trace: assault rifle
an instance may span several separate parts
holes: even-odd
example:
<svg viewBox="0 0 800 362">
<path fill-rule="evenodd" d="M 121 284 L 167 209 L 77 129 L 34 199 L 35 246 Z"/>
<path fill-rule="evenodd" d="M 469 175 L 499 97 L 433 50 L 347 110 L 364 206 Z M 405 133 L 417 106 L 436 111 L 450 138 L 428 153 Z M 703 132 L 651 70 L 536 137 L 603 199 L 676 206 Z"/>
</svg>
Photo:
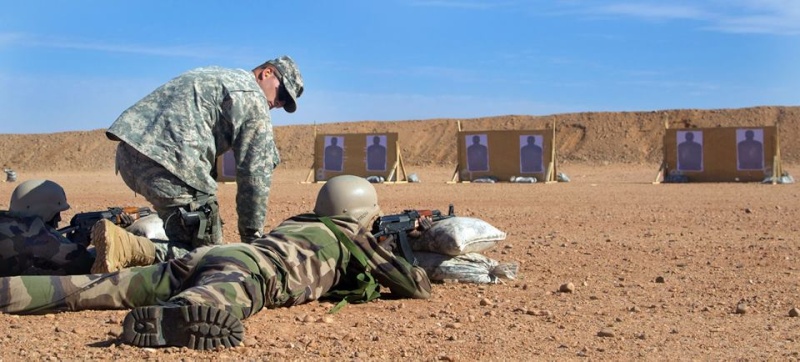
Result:
<svg viewBox="0 0 800 362">
<path fill-rule="evenodd" d="M 63 234 L 69 239 L 74 242 L 85 246 L 89 246 L 91 235 L 91 229 L 97 222 L 103 219 L 107 219 L 117 225 L 122 225 L 127 226 L 134 221 L 153 213 L 150 208 L 144 207 L 111 207 L 106 211 L 99 211 L 79 213 L 73 216 L 68 226 L 58 230 L 59 233 Z"/>
<path fill-rule="evenodd" d="M 448 214 L 444 215 L 438 210 L 406 210 L 398 214 L 381 216 L 373 223 L 373 235 L 379 240 L 394 235 L 400 247 L 402 255 L 408 262 L 415 266 L 418 264 L 416 259 L 408 242 L 408 232 L 415 230 L 417 227 L 417 221 L 424 216 L 428 216 L 434 222 L 455 216 L 454 211 L 454 206 L 450 204 L 448 210 Z"/>
</svg>

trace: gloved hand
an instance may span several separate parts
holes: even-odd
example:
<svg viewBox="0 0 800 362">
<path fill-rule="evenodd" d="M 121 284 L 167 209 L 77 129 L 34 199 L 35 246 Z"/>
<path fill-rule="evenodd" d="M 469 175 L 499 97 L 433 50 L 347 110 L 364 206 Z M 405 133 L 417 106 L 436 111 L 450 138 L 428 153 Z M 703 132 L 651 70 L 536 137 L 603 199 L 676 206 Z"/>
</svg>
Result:
<svg viewBox="0 0 800 362">
<path fill-rule="evenodd" d="M 425 231 L 429 229 L 433 226 L 433 221 L 431 217 L 427 216 L 424 216 L 419 219 L 419 225 L 418 229 L 422 231 Z"/>
<path fill-rule="evenodd" d="M 416 229 L 409 232 L 408 235 L 413 238 L 419 238 L 423 235 L 426 230 L 430 229 L 433 225 L 432 219 L 428 216 L 421 216 L 417 221 L 417 225 Z"/>
<path fill-rule="evenodd" d="M 124 213 L 119 214 L 118 217 L 118 226 L 123 227 L 121 228 L 126 228 L 131 225 L 132 225 L 135 220 L 133 216 L 131 214 L 123 212 Z"/>
</svg>

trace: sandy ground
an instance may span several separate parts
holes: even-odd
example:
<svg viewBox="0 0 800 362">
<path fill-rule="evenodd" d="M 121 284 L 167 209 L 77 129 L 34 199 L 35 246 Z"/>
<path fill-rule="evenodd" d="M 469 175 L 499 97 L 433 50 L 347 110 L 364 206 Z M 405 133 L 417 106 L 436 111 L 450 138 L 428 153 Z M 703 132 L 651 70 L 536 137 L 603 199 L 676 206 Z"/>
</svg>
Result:
<svg viewBox="0 0 800 362">
<path fill-rule="evenodd" d="M 572 163 L 561 165 L 573 182 L 554 184 L 446 184 L 453 170 L 445 167 L 409 169 L 420 176 L 422 183 L 376 185 L 385 211 L 390 212 L 410 208 L 436 208 L 444 210 L 453 202 L 457 214 L 482 218 L 509 234 L 506 240 L 484 254 L 501 262 L 519 262 L 519 278 L 495 285 L 436 283 L 432 300 L 387 300 L 348 306 L 336 315 L 325 314 L 332 305 L 318 302 L 287 309 L 265 310 L 245 321 L 247 336 L 243 347 L 204 353 L 180 348 L 142 349 L 117 343 L 125 311 L 82 311 L 39 316 L 0 315 L 0 360 L 239 360 L 433 360 L 456 361 L 485 360 L 699 360 L 796 360 L 800 358 L 800 318 L 790 317 L 791 308 L 800 307 L 800 225 L 800 190 L 796 185 L 728 184 L 651 185 L 657 166 L 614 164 L 604 166 Z M 63 216 L 68 221 L 74 211 L 89 211 L 116 205 L 148 206 L 143 198 L 134 196 L 111 171 L 84 173 L 26 174 L 26 178 L 48 177 L 64 185 L 73 208 Z M 310 210 L 320 184 L 301 184 L 307 169 L 283 169 L 276 172 L 268 219 L 268 229 L 290 215 Z M 235 184 L 219 186 L 223 217 L 229 222 L 225 232 L 226 240 L 237 241 L 234 207 Z M 0 204 L 3 209 L 15 184 L 1 183 Z M 574 283 L 574 292 L 558 292 L 561 284 Z"/>
</svg>

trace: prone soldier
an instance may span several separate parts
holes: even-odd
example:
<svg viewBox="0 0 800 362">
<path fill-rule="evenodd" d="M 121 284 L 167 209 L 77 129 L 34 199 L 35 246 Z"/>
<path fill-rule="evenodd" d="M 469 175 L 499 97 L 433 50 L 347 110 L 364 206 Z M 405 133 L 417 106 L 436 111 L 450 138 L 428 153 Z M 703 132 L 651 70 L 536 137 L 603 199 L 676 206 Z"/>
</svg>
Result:
<svg viewBox="0 0 800 362">
<path fill-rule="evenodd" d="M 0 276 L 8 276 L 28 274 L 74 274 L 84 272 L 92 265 L 94 258 L 86 251 L 86 246 L 73 243 L 56 230 L 61 218 L 61 213 L 70 208 L 63 188 L 55 182 L 47 180 L 28 180 L 18 185 L 12 193 L 8 211 L 0 211 Z"/>
<path fill-rule="evenodd" d="M 370 231 L 373 222 L 381 213 L 374 186 L 361 177 L 344 175 L 331 178 L 319 191 L 313 213 L 301 214 L 286 220 L 266 235 L 249 243 L 235 243 L 196 249 L 185 257 L 150 266 L 125 269 L 114 273 L 73 276 L 24 276 L 0 279 L 0 312 L 22 314 L 71 310 L 135 308 L 123 320 L 122 342 L 144 347 L 181 346 L 198 349 L 211 349 L 240 345 L 245 335 L 241 321 L 264 308 L 288 307 L 327 297 L 353 302 L 367 301 L 379 297 L 379 284 L 389 288 L 398 297 L 426 299 L 430 297 L 431 285 L 425 271 L 382 247 Z"/>
<path fill-rule="evenodd" d="M 93 271 L 108 271 L 136 265 L 147 265 L 185 255 L 189 251 L 185 245 L 166 241 L 154 242 L 147 238 L 121 232 L 123 229 L 113 224 L 109 225 L 104 224 L 94 230 L 92 235 L 95 248 L 87 248 L 86 243 L 75 243 L 56 229 L 61 221 L 61 213 L 70 208 L 63 188 L 52 180 L 36 179 L 20 183 L 12 193 L 8 211 L 0 211 L 0 276 L 31 275 L 57 275 L 84 274 Z"/>
</svg>

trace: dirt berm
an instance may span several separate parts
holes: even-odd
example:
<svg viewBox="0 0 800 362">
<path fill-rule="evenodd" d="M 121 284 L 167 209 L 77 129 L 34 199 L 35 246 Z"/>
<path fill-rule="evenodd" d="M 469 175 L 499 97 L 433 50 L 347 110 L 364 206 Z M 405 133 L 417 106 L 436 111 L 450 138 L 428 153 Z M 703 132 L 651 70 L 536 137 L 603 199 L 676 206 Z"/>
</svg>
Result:
<svg viewBox="0 0 800 362">
<path fill-rule="evenodd" d="M 316 126 L 319 133 L 347 133 L 398 132 L 405 165 L 418 166 L 443 166 L 456 165 L 456 136 L 459 121 L 463 130 L 536 130 L 557 126 L 557 157 L 560 162 L 575 161 L 589 163 L 652 163 L 656 165 L 661 161 L 662 139 L 666 123 L 672 128 L 734 126 L 766 126 L 779 125 L 783 162 L 796 164 L 800 156 L 800 144 L 793 142 L 800 134 L 800 107 L 765 106 L 737 109 L 701 110 L 690 109 L 640 112 L 592 112 L 542 116 L 510 115 L 469 119 L 441 119 L 398 121 L 365 121 L 321 124 Z M 112 169 L 116 143 L 106 139 L 103 129 L 44 134 L 0 134 L 0 164 L 22 171 L 94 171 Z M 281 168 L 306 168 L 312 164 L 314 124 L 274 127 L 282 161 Z"/>
</svg>

